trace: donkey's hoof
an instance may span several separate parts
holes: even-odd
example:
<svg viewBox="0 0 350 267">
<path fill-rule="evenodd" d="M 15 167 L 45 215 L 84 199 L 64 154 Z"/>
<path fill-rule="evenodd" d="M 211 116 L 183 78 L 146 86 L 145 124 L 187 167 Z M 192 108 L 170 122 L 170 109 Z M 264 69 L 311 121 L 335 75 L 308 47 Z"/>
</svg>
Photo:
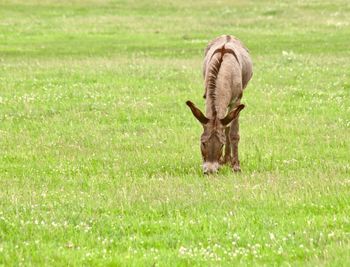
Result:
<svg viewBox="0 0 350 267">
<path fill-rule="evenodd" d="M 241 172 L 241 169 L 239 164 L 233 164 L 233 171 L 236 172 Z"/>
</svg>

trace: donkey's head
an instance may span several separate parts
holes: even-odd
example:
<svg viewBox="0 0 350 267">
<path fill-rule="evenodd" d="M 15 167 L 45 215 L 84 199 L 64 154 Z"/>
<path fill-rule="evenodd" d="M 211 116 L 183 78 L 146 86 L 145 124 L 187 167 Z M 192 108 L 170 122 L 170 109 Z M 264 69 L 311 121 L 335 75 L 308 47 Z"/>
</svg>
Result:
<svg viewBox="0 0 350 267">
<path fill-rule="evenodd" d="M 204 130 L 201 136 L 201 150 L 203 161 L 203 170 L 205 174 L 217 172 L 219 168 L 219 162 L 222 155 L 223 146 L 226 142 L 225 129 L 231 122 L 238 117 L 240 111 L 245 107 L 241 104 L 229 113 L 223 119 L 215 118 L 209 119 L 190 101 L 185 102 L 190 108 L 192 112 L 195 117 L 202 125 Z"/>
</svg>

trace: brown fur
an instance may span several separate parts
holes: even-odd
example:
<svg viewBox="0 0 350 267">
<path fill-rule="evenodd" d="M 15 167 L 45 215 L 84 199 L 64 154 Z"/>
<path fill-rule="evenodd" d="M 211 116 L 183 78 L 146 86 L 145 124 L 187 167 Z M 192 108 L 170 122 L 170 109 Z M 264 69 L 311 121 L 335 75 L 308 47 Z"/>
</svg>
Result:
<svg viewBox="0 0 350 267">
<path fill-rule="evenodd" d="M 212 54 L 210 60 L 212 63 L 210 68 L 208 72 L 207 80 L 207 84 L 205 96 L 204 98 L 206 98 L 206 93 L 209 92 L 210 96 L 213 101 L 212 102 L 212 117 L 216 117 L 217 116 L 217 112 L 215 107 L 216 95 L 216 82 L 217 78 L 223 59 L 225 53 L 229 53 L 233 55 L 236 59 L 238 63 L 239 62 L 237 57 L 235 53 L 232 49 L 226 49 L 225 44 L 220 48 L 216 49 Z M 219 58 L 214 58 L 213 60 L 213 56 L 217 53 L 221 53 Z M 230 40 L 229 38 L 226 39 Z"/>
<path fill-rule="evenodd" d="M 235 171 L 240 171 L 240 165 L 238 155 L 239 129 L 239 113 L 245 106 L 239 103 L 244 90 L 252 76 L 252 63 L 248 51 L 240 41 L 234 37 L 229 35 L 224 35 L 215 39 L 209 43 L 205 50 L 205 57 L 203 67 L 203 72 L 205 83 L 206 116 L 190 101 L 186 102 L 195 117 L 202 123 L 204 130 L 201 139 L 201 150 L 204 164 L 203 166 L 204 172 L 217 172 L 218 162 L 225 163 L 230 163 Z M 224 159 L 221 159 L 224 144 L 226 145 Z"/>
</svg>

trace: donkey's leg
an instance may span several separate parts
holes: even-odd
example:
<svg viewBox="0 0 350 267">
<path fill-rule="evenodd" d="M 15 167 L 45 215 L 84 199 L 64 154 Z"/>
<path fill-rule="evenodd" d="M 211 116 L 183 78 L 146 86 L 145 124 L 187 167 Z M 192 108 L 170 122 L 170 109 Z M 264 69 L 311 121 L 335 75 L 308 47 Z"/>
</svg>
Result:
<svg viewBox="0 0 350 267">
<path fill-rule="evenodd" d="M 224 163 L 230 163 L 232 160 L 231 154 L 231 150 L 230 135 L 229 137 L 230 133 L 230 127 L 226 127 L 225 129 L 226 141 L 225 148 Z"/>
<path fill-rule="evenodd" d="M 230 140 L 232 148 L 233 154 L 232 163 L 231 161 L 232 165 L 234 171 L 237 172 L 241 171 L 240 166 L 239 158 L 238 153 L 238 144 L 240 139 L 239 132 L 239 117 L 236 118 L 236 119 L 232 121 L 231 125 L 230 136 Z"/>
</svg>

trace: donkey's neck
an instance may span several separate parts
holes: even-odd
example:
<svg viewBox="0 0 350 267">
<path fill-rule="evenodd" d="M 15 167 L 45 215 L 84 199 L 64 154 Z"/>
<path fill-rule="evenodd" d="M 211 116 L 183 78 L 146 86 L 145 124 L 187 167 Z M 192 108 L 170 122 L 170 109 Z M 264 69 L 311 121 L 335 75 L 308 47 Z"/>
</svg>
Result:
<svg viewBox="0 0 350 267">
<path fill-rule="evenodd" d="M 218 118 L 220 119 L 225 117 L 227 112 L 228 104 L 229 106 L 229 101 L 226 101 L 217 96 L 214 100 L 212 97 L 207 97 L 206 100 L 206 117 L 210 119 Z"/>
<path fill-rule="evenodd" d="M 208 118 L 212 118 L 216 117 L 220 118 L 224 118 L 226 114 L 228 108 L 231 103 L 233 95 L 232 92 L 232 86 L 233 82 L 232 73 L 232 65 L 235 60 L 232 55 L 227 53 L 225 54 L 215 78 L 214 82 L 210 80 L 212 74 L 210 72 L 208 78 L 206 78 L 207 83 L 206 84 L 207 88 L 206 92 L 206 115 Z"/>
</svg>

